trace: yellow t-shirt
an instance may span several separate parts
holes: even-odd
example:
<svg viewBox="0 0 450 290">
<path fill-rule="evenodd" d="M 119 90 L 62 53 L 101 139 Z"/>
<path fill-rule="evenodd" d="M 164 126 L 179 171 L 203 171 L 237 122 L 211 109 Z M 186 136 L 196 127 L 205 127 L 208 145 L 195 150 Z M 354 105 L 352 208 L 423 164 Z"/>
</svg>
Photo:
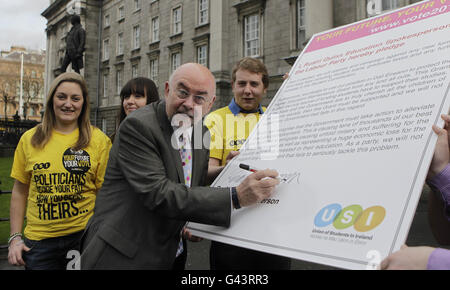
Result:
<svg viewBox="0 0 450 290">
<path fill-rule="evenodd" d="M 229 152 L 239 150 L 258 122 L 261 116 L 260 112 L 247 114 L 241 113 L 234 115 L 231 111 L 228 106 L 227 106 L 210 113 L 205 119 L 204 124 L 209 130 L 211 135 L 210 152 L 210 157 L 221 160 L 221 165 L 225 165 L 227 156 L 228 156 Z M 265 111 L 266 107 L 262 107 L 263 111 Z"/>
<path fill-rule="evenodd" d="M 31 139 L 37 128 L 29 130 L 23 134 L 16 149 L 12 168 L 11 177 L 29 186 L 28 202 L 26 214 L 27 224 L 24 233 L 27 238 L 33 240 L 40 240 L 48 238 L 63 236 L 83 230 L 93 212 L 97 192 L 101 187 L 103 182 L 111 144 L 110 139 L 102 132 L 98 128 L 92 127 L 92 139 L 86 148 L 75 152 L 70 147 L 74 145 L 78 139 L 78 129 L 69 134 L 63 134 L 53 130 L 50 140 L 42 149 L 36 148 L 31 145 Z"/>
</svg>

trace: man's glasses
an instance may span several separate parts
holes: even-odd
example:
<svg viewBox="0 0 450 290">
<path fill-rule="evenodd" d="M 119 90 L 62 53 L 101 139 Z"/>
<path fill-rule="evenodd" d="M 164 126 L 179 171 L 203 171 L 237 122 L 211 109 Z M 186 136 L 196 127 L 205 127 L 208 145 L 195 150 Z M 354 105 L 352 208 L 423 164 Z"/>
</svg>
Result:
<svg viewBox="0 0 450 290">
<path fill-rule="evenodd" d="M 194 103 L 198 105 L 202 105 L 209 101 L 208 100 L 205 96 L 199 95 L 193 95 L 192 94 Z M 183 89 L 178 89 L 177 92 L 177 97 L 184 100 L 185 99 L 189 98 L 189 97 L 191 94 L 185 90 Z"/>
</svg>

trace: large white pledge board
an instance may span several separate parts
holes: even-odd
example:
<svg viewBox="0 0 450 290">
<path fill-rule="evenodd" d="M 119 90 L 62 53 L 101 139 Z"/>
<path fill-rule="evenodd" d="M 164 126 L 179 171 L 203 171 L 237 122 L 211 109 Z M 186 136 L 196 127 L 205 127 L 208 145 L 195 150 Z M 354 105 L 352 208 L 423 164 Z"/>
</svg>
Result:
<svg viewBox="0 0 450 290">
<path fill-rule="evenodd" d="M 432 129 L 433 124 L 443 127 L 440 115 L 449 111 L 450 37 L 450 0 L 421 2 L 383 15 L 314 35 L 290 71 L 290 76 L 283 84 L 260 121 L 241 149 L 241 153 L 227 165 L 211 186 L 229 187 L 237 185 L 250 173 L 239 168 L 241 162 L 257 168 L 274 168 L 284 178 L 271 198 L 253 206 L 233 211 L 229 228 L 190 223 L 188 227 L 194 235 L 239 246 L 313 262 L 349 269 L 374 269 L 384 257 L 399 249 L 406 239 L 425 180 L 437 138 Z"/>
</svg>

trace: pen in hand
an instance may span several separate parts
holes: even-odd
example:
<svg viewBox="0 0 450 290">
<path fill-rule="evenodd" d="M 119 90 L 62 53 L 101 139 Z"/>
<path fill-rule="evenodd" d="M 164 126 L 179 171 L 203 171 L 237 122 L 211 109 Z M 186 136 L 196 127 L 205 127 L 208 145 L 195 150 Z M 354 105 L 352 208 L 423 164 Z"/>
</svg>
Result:
<svg viewBox="0 0 450 290">
<path fill-rule="evenodd" d="M 240 162 L 239 166 L 241 169 L 249 171 L 254 173 L 255 172 L 259 170 L 259 169 L 254 168 L 249 165 L 241 163 Z M 275 177 L 278 179 L 283 182 L 287 181 L 287 179 L 285 178 Z"/>
</svg>

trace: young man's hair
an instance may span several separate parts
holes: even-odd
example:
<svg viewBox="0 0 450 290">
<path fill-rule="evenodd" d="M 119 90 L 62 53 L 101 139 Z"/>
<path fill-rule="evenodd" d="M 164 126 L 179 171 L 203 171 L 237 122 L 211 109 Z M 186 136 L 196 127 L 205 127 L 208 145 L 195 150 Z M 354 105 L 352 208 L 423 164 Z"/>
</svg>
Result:
<svg viewBox="0 0 450 290">
<path fill-rule="evenodd" d="M 260 60 L 253 58 L 249 57 L 245 57 L 238 61 L 233 68 L 232 75 L 232 81 L 235 82 L 236 80 L 236 73 L 239 69 L 246 70 L 253 73 L 258 73 L 262 74 L 262 80 L 264 87 L 264 88 L 268 88 L 269 84 L 269 77 L 268 72 L 266 67 Z"/>
</svg>

